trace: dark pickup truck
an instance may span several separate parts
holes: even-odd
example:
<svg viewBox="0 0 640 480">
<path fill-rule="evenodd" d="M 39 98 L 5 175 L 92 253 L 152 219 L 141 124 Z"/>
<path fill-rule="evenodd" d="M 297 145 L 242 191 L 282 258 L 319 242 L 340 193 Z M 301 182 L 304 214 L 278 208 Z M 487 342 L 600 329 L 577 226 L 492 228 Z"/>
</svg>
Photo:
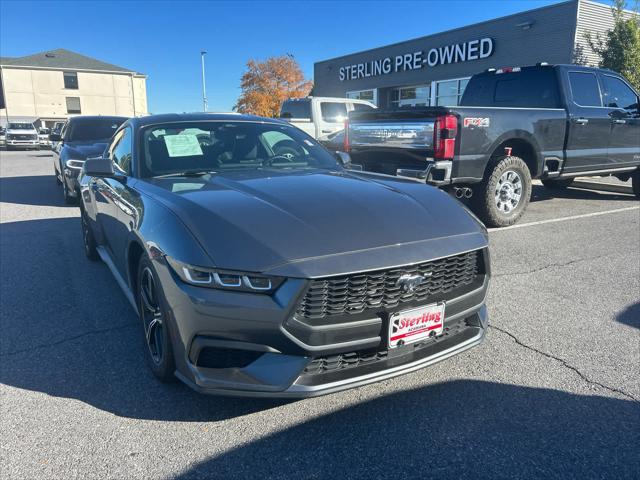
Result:
<svg viewBox="0 0 640 480">
<path fill-rule="evenodd" d="M 531 178 L 540 178 L 548 188 L 565 188 L 578 176 L 614 175 L 624 181 L 633 178 L 634 193 L 640 197 L 640 112 L 638 94 L 622 76 L 608 70 L 568 65 L 538 65 L 534 66 L 494 69 L 471 77 L 461 100 L 461 107 L 421 107 L 393 110 L 375 110 L 350 113 L 344 143 L 353 163 L 369 171 L 411 178 L 447 189 L 458 198 L 467 199 L 473 209 L 488 226 L 499 227 L 514 224 L 525 211 L 531 192 Z"/>
</svg>

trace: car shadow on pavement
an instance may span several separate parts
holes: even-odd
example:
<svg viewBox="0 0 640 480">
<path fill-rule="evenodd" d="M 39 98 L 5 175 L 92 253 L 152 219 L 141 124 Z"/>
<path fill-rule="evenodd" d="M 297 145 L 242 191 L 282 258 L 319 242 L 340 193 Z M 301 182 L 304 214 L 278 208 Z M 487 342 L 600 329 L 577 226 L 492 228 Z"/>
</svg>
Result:
<svg viewBox="0 0 640 480">
<path fill-rule="evenodd" d="M 107 267 L 100 262 L 90 262 L 84 255 L 78 217 L 4 223 L 0 225 L 0 296 L 2 302 L 0 320 L 0 383 L 57 397 L 75 399 L 122 417 L 172 421 L 215 421 L 236 417 L 282 405 L 286 401 L 224 398 L 198 394 L 179 382 L 164 385 L 154 378 L 146 364 L 142 330 L 137 318 Z"/>
<path fill-rule="evenodd" d="M 628 306 L 624 311 L 623 311 L 617 315 L 616 320 L 621 323 L 632 327 L 640 330 L 640 302 Z"/>
<path fill-rule="evenodd" d="M 235 448 L 198 464 L 173 478 L 182 480 L 224 478 L 296 478 L 300 479 L 361 478 L 457 479 L 500 478 L 638 478 L 640 406 L 637 402 L 594 395 L 578 395 L 554 390 L 471 380 L 457 380 L 408 391 L 402 391 L 364 402 L 294 425 Z"/>
<path fill-rule="evenodd" d="M 635 197 L 632 195 L 621 194 L 608 192 L 599 192 L 591 190 L 570 187 L 565 189 L 560 189 L 552 190 L 540 185 L 532 185 L 532 190 L 530 202 L 534 202 L 558 199 L 587 200 L 627 201 L 630 202 L 635 202 Z"/>
<path fill-rule="evenodd" d="M 50 175 L 34 176 L 0 177 L 0 202 L 28 205 L 43 206 L 70 207 L 64 203 L 62 187 L 56 184 L 55 176 Z"/>
</svg>

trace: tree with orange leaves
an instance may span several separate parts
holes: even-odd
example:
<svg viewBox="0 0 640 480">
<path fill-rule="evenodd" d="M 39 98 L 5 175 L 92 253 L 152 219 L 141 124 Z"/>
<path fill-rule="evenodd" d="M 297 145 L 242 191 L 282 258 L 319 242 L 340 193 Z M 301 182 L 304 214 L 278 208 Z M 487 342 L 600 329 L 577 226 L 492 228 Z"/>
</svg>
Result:
<svg viewBox="0 0 640 480">
<path fill-rule="evenodd" d="M 271 57 L 262 62 L 251 59 L 247 63 L 247 71 L 241 76 L 241 88 L 242 92 L 234 109 L 241 113 L 245 113 L 268 117 L 278 117 L 283 101 L 289 98 L 298 98 L 308 96 L 314 82 L 305 79 L 302 70 L 291 54 L 282 56 Z"/>
</svg>

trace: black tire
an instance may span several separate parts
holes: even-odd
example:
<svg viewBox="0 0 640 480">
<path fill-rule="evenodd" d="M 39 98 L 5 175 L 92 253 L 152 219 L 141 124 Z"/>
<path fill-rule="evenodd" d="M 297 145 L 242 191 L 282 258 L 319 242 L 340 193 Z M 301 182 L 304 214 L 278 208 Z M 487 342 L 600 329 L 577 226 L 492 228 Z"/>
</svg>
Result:
<svg viewBox="0 0 640 480">
<path fill-rule="evenodd" d="M 92 261 L 97 261 L 99 257 L 96 244 L 94 235 L 89 224 L 89 221 L 83 209 L 81 212 L 81 225 L 83 240 L 85 254 L 88 259 Z"/>
<path fill-rule="evenodd" d="M 565 179 L 551 179 L 541 180 L 542 184 L 548 189 L 557 190 L 564 189 L 568 187 L 573 183 L 574 179 L 572 178 L 567 178 Z"/>
<path fill-rule="evenodd" d="M 70 195 L 68 187 L 66 182 L 63 178 L 62 184 L 64 201 L 66 205 L 74 205 L 77 203 L 77 199 L 74 197 Z"/>
<path fill-rule="evenodd" d="M 638 170 L 635 170 L 632 176 L 632 185 L 633 191 L 636 197 L 636 198 L 640 199 L 640 168 L 636 169 Z"/>
<path fill-rule="evenodd" d="M 508 156 L 494 159 L 484 179 L 477 190 L 477 194 L 473 198 L 472 205 L 476 213 L 487 227 L 505 227 L 515 224 L 523 214 L 529 202 L 531 194 L 531 177 L 529 169 L 525 162 L 520 158 L 515 156 Z"/>
<path fill-rule="evenodd" d="M 169 330 L 169 319 L 167 313 L 166 301 L 155 270 L 147 255 L 143 254 L 139 263 L 137 278 L 137 304 L 140 318 L 143 328 L 146 358 L 152 372 L 156 378 L 163 382 L 170 382 L 175 380 L 175 362 Z M 148 282 L 150 278 L 152 282 L 150 289 Z"/>
</svg>

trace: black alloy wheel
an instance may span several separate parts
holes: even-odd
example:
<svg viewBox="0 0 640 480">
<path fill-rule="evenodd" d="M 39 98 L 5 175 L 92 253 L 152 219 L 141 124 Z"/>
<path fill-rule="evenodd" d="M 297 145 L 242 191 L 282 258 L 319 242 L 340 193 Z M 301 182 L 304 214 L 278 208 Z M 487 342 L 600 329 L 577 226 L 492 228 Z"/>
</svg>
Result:
<svg viewBox="0 0 640 480">
<path fill-rule="evenodd" d="M 138 305 L 139 315 L 142 322 L 148 362 L 152 371 L 157 378 L 164 382 L 173 381 L 175 367 L 171 342 L 168 329 L 168 322 L 163 294 L 156 274 L 149 258 L 144 254 L 140 261 L 138 272 Z"/>
</svg>

